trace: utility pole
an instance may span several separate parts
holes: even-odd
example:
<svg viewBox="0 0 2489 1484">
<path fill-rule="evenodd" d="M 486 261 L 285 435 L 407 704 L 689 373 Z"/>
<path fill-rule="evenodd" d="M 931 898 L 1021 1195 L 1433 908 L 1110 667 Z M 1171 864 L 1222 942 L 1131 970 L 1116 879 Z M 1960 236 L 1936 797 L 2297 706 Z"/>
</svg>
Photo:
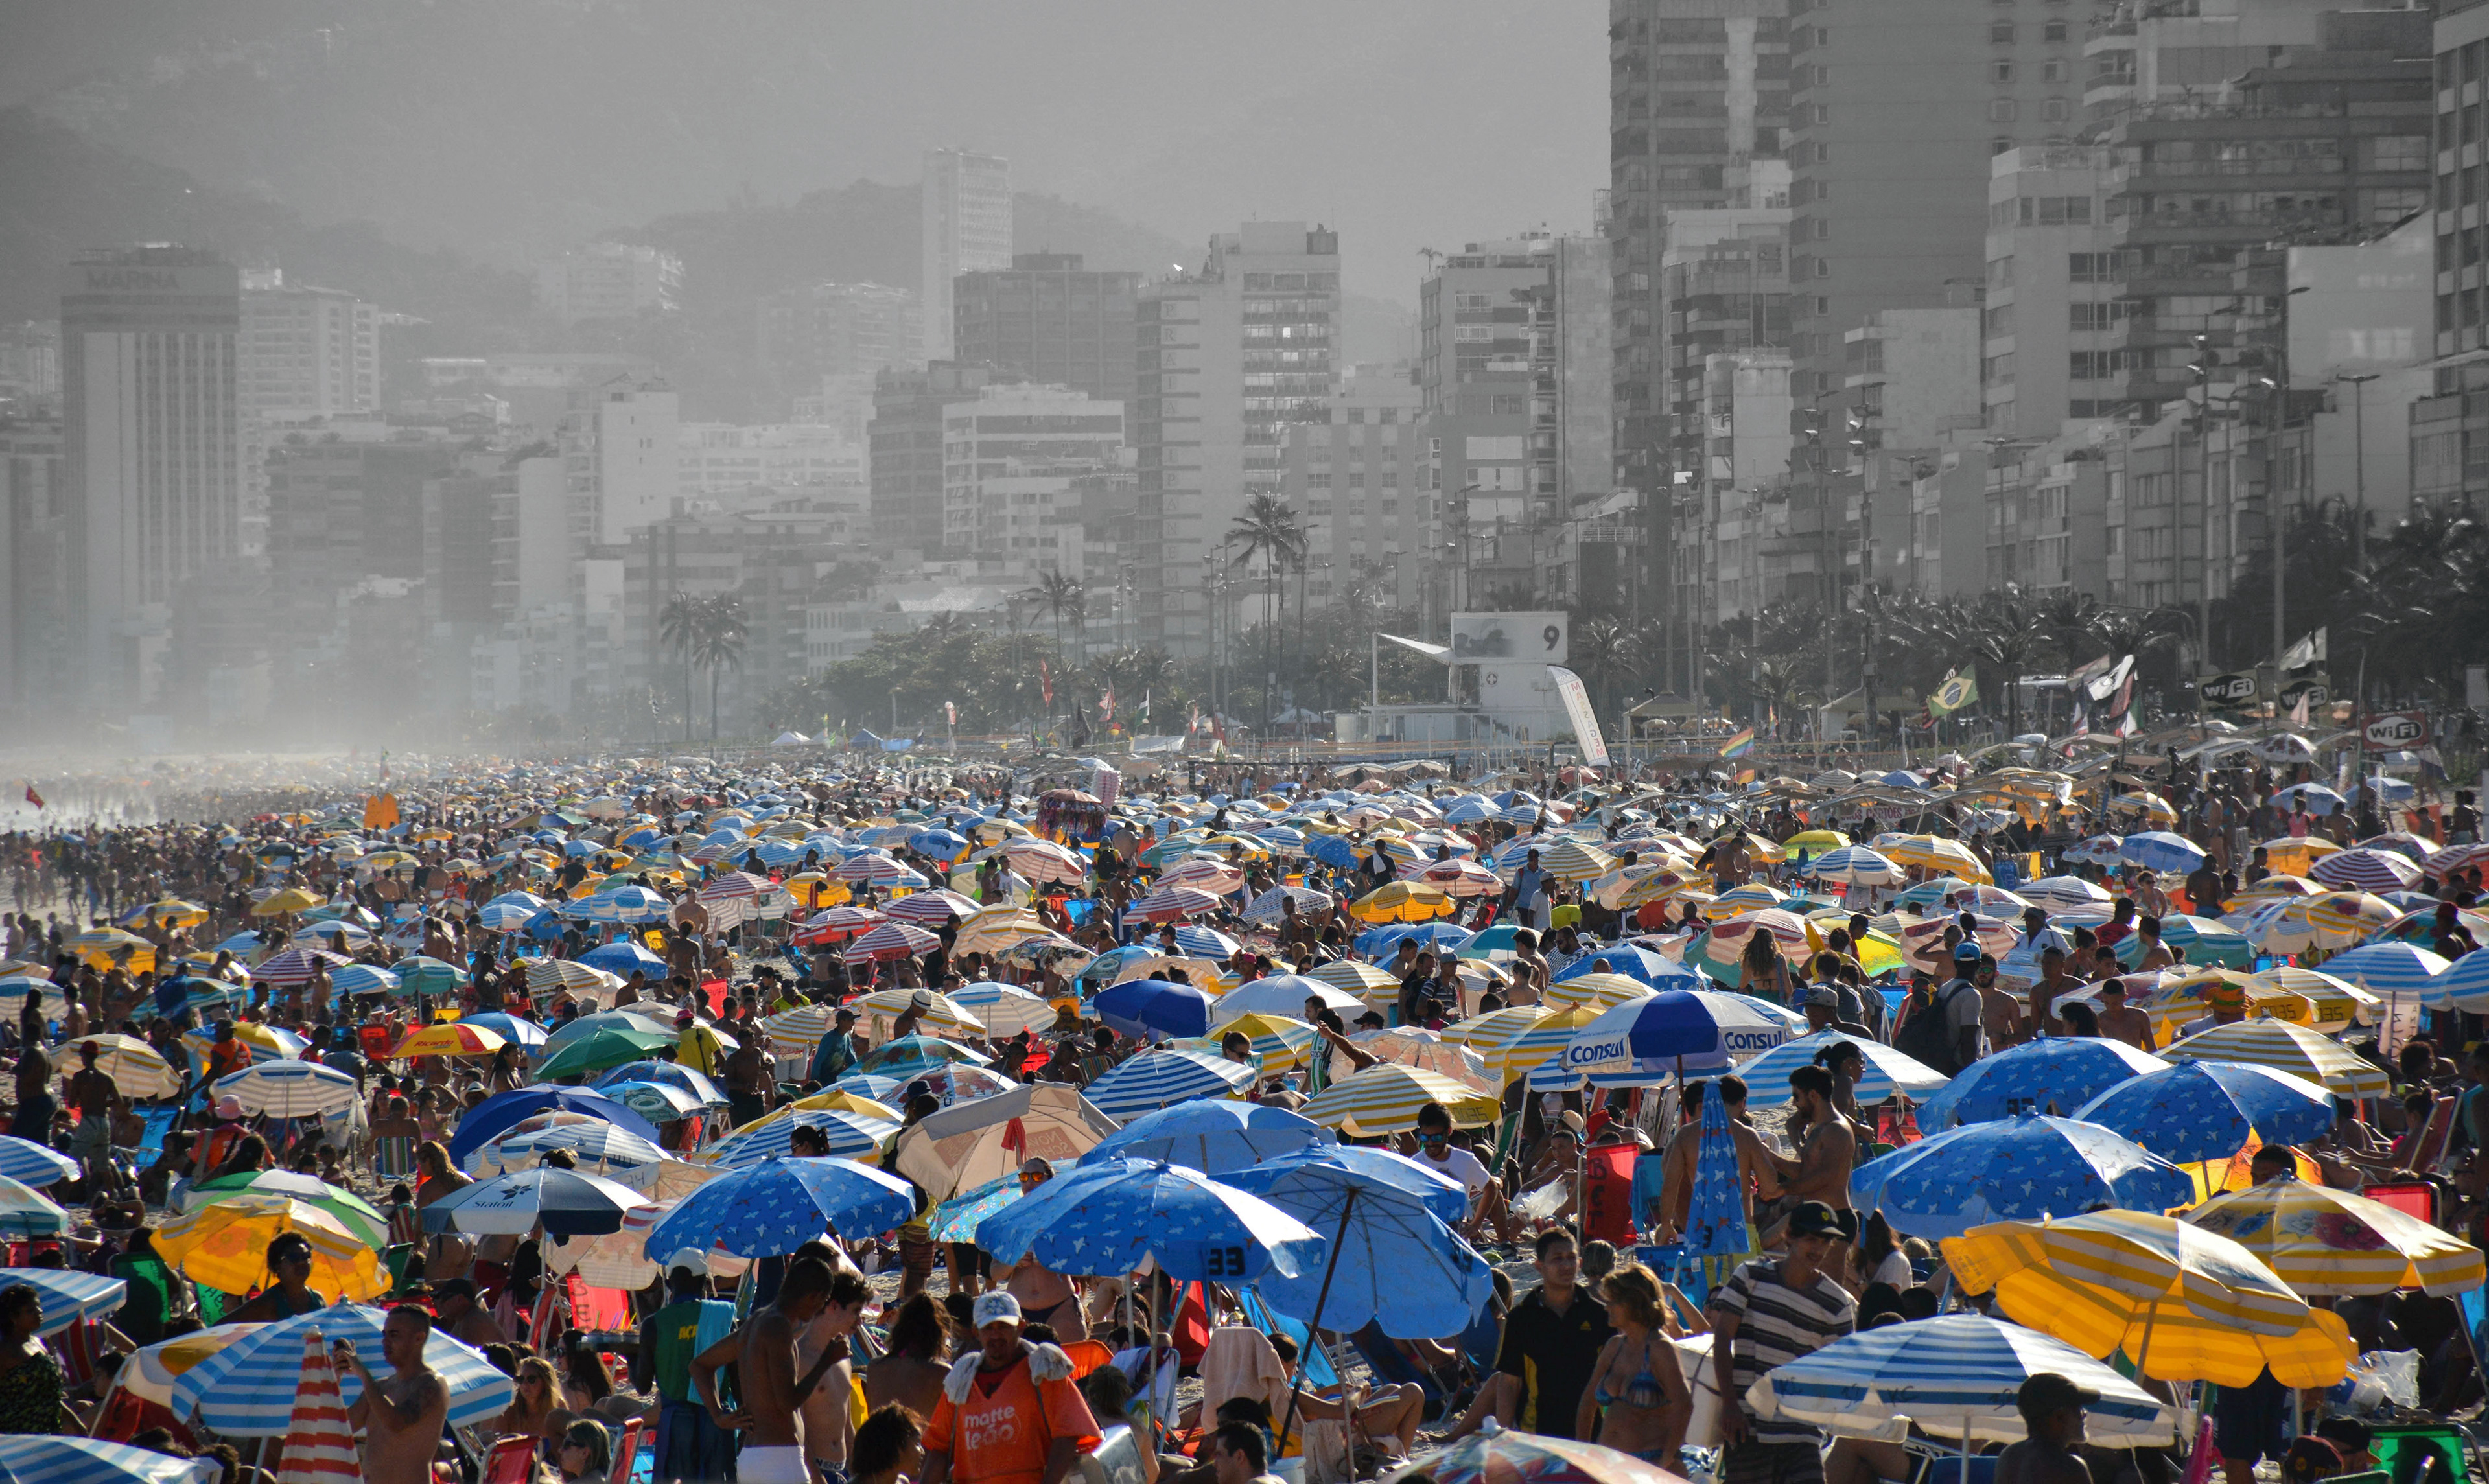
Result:
<svg viewBox="0 0 2489 1484">
<path fill-rule="evenodd" d="M 2352 539 L 2355 571 L 2364 574 L 2365 559 L 2364 437 L 2364 385 L 2378 379 L 2378 374 L 2337 373 L 2332 380 L 2353 385 L 2355 397 L 2355 488 Z"/>
</svg>

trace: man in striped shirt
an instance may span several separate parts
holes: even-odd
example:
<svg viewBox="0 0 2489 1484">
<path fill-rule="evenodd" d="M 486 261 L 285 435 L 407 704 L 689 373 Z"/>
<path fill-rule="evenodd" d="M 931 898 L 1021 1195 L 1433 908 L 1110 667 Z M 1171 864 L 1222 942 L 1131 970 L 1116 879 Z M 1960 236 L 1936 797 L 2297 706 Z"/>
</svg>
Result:
<svg viewBox="0 0 2489 1484">
<path fill-rule="evenodd" d="M 1854 1329 L 1855 1300 L 1823 1269 L 1835 1241 L 1855 1239 L 1854 1213 L 1838 1213 L 1821 1201 L 1804 1201 L 1787 1218 L 1787 1248 L 1777 1259 L 1759 1258 L 1743 1264 L 1711 1298 L 1715 1382 L 1725 1400 L 1720 1426 L 1726 1446 L 1717 1484 L 1821 1484 L 1820 1435 L 1814 1427 L 1783 1420 L 1758 1419 L 1746 1400 L 1748 1390 L 1767 1371 L 1811 1353 Z"/>
</svg>

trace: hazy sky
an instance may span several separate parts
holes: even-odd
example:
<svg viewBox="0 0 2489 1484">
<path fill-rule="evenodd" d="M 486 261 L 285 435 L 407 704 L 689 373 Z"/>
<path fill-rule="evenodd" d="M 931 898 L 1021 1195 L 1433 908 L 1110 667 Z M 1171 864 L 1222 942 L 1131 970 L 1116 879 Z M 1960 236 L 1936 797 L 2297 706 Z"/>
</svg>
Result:
<svg viewBox="0 0 2489 1484">
<path fill-rule="evenodd" d="M 1268 0 L 1223 5 L 1109 0 L 1027 4 L 899 0 L 0 0 L 0 102 L 34 102 L 83 84 L 94 128 L 116 143 L 223 183 L 261 188 L 312 216 L 375 215 L 395 233 L 505 258 L 541 239 L 720 203 L 740 182 L 778 201 L 858 178 L 912 181 L 922 149 L 954 144 L 1009 156 L 1017 185 L 1103 208 L 1193 243 L 1248 215 L 1318 219 L 1340 229 L 1350 288 L 1414 302 L 1419 251 L 1543 224 L 1587 231 L 1591 192 L 1606 182 L 1606 7 L 1584 0 L 1519 6 L 1476 0 Z M 475 203 L 491 203 L 495 220 L 426 232 Z M 426 195 L 443 166 L 472 188 L 464 199 Z M 310 52 L 304 37 L 342 37 L 348 44 Z"/>
</svg>

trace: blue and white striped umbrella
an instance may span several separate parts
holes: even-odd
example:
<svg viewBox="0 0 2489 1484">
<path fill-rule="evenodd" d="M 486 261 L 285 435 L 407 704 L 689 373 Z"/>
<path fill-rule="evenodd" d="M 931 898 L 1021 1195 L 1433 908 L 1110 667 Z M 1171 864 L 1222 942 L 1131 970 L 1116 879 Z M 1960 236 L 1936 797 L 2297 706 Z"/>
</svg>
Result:
<svg viewBox="0 0 2489 1484">
<path fill-rule="evenodd" d="M 671 912 L 671 903 L 664 896 L 648 888 L 630 885 L 596 894 L 572 903 L 565 910 L 567 915 L 598 922 L 637 922 L 661 920 Z"/>
<path fill-rule="evenodd" d="M 2456 959 L 2429 984 L 2425 1003 L 2436 1008 L 2451 1007 L 2474 1012 L 2489 1011 L 2489 951 L 2475 951 Z"/>
<path fill-rule="evenodd" d="M 2155 871 L 2191 872 L 2206 860 L 2205 852 L 2183 837 L 2167 831 L 2145 831 L 2126 836 L 2119 848 L 2119 856 L 2123 861 Z"/>
<path fill-rule="evenodd" d="M 46 1187 L 63 1180 L 74 1178 L 80 1171 L 80 1164 L 48 1146 L 14 1136 L 0 1135 L 0 1175 L 35 1188 Z"/>
<path fill-rule="evenodd" d="M 715 1082 L 703 1073 L 676 1063 L 648 1060 L 624 1063 L 600 1074 L 590 1086 L 600 1092 L 633 1082 L 652 1082 L 679 1089 L 704 1104 L 726 1105 L 729 1099 Z"/>
<path fill-rule="evenodd" d="M 317 1328 L 325 1342 L 349 1339 L 370 1372 L 384 1380 L 395 1373 L 384 1357 L 380 1336 L 387 1312 L 365 1304 L 336 1304 L 270 1325 L 242 1337 L 183 1374 L 173 1385 L 171 1410 L 186 1421 L 194 1413 L 216 1433 L 230 1437 L 280 1437 L 289 1431 L 302 1361 L 304 1331 Z M 441 1377 L 449 1393 L 448 1423 L 460 1428 L 487 1420 L 507 1407 L 514 1384 L 474 1349 L 436 1327 L 425 1342 L 425 1366 Z M 349 1371 L 336 1378 L 349 1407 L 361 1395 L 361 1383 Z"/>
<path fill-rule="evenodd" d="M 2241 1063 L 2207 1061 L 2179 1063 L 2111 1087 L 2073 1112 L 2076 1120 L 2100 1125 L 2166 1158 L 2181 1162 L 2232 1157 L 2245 1148 L 2251 1130 L 2264 1143 L 2291 1143 L 2323 1137 L 2336 1121 L 2332 1092 L 2324 1086 L 2272 1068 Z"/>
<path fill-rule="evenodd" d="M 1903 1418 L 1931 1434 L 1977 1442 L 2020 1441 L 2025 1435 L 2017 1401 L 2019 1386 L 2034 1374 L 2054 1373 L 2101 1395 L 2084 1408 L 2090 1441 L 2113 1447 L 2172 1444 L 2176 1422 L 2160 1403 L 2112 1368 L 2040 1331 L 1973 1314 L 1958 1314 L 1855 1332 L 1766 1373 L 1747 1397 L 1761 1418 L 1810 1423 L 1837 1434 L 1874 1437 Z"/>
<path fill-rule="evenodd" d="M 1866 845 L 1851 845 L 1835 848 L 1816 858 L 1805 870 L 1819 881 L 1843 882 L 1854 885 L 1892 885 L 1904 879 L 1904 872 L 1885 856 Z"/>
<path fill-rule="evenodd" d="M 2451 967 L 2451 961 L 2407 941 L 2389 940 L 2353 947 L 2322 961 L 2321 971 L 2353 984 L 2376 996 L 2427 998 L 2436 980 Z"/>
<path fill-rule="evenodd" d="M 1073 1276 L 1130 1272 L 1148 1256 L 1179 1282 L 1216 1278 L 1242 1284 L 1273 1270 L 1288 1278 L 1318 1270 L 1329 1244 L 1326 1238 L 1262 1199 L 1178 1166 L 1136 1160 L 1117 1160 L 1066 1171 L 980 1224 L 977 1244 L 991 1254 L 1013 1260 L 1031 1252 L 1047 1268 Z"/>
<path fill-rule="evenodd" d="M 656 1262 L 686 1246 L 749 1258 L 787 1254 L 828 1229 L 852 1237 L 888 1231 L 907 1221 L 916 1211 L 916 1188 L 906 1182 L 846 1159 L 832 1156 L 773 1159 L 716 1178 L 690 1195 L 651 1230 L 643 1251 Z"/>
<path fill-rule="evenodd" d="M 790 1156 L 792 1132 L 798 1127 L 816 1127 L 827 1137 L 830 1155 L 851 1158 L 877 1153 L 901 1130 L 899 1123 L 840 1109 L 798 1109 L 747 1126 L 719 1144 L 710 1154 L 710 1162 L 720 1168 L 731 1170 L 752 1167 L 769 1158 Z"/>
<path fill-rule="evenodd" d="M 1224 960 L 1234 955 L 1241 946 L 1237 940 L 1214 929 L 1187 924 L 1179 924 L 1174 930 L 1178 946 L 1186 956 L 1192 957 Z"/>
<path fill-rule="evenodd" d="M 2053 1117 L 2018 1116 L 1951 1128 L 1858 1166 L 1850 1177 L 1851 1203 L 1862 1212 L 1880 1208 L 1896 1230 L 1935 1241 L 1988 1222 L 2074 1214 L 2104 1205 L 2159 1213 L 2194 1200 L 2193 1178 L 2167 1160 L 2101 1126 Z"/>
<path fill-rule="evenodd" d="M 675 1086 L 648 1081 L 630 1081 L 602 1085 L 597 1089 L 655 1125 L 688 1119 L 705 1106 L 699 1099 Z"/>
<path fill-rule="evenodd" d="M 1923 1128 L 1943 1128 L 1957 1122 L 1981 1123 L 2023 1113 L 2054 1111 L 2065 1117 L 2105 1090 L 2143 1074 L 2166 1070 L 2171 1064 L 2121 1042 L 2102 1038 L 2051 1037 L 2017 1045 L 1972 1064 L 1926 1100 L 1919 1113 Z"/>
<path fill-rule="evenodd" d="M 330 976 L 331 990 L 340 995 L 371 993 L 393 993 L 401 986 L 398 977 L 387 970 L 362 963 L 352 963 L 336 969 Z"/>
<path fill-rule="evenodd" d="M 487 903 L 476 912 L 476 921 L 487 930 L 501 932 L 515 932 L 524 929 L 533 919 L 546 910 L 543 906 L 511 902 L 496 901 Z"/>
<path fill-rule="evenodd" d="M 1193 1099 L 1225 1097 L 1250 1086 L 1256 1073 L 1253 1067 L 1193 1050 L 1167 1048 L 1141 1053 L 1110 1070 L 1084 1090 L 1083 1096 L 1101 1111 L 1120 1121 Z"/>
<path fill-rule="evenodd" d="M 2060 875 L 2037 879 L 2015 889 L 2017 896 L 2053 913 L 2089 911 L 2095 909 L 2107 910 L 2112 900 L 2111 895 L 2096 884 L 2075 876 Z"/>
<path fill-rule="evenodd" d="M 215 1458 L 184 1459 L 147 1449 L 77 1436 L 31 1435 L 0 1435 L 0 1474 L 13 1484 L 212 1484 L 220 1477 L 221 1466 Z"/>
<path fill-rule="evenodd" d="M 294 1060 L 261 1062 L 214 1082 L 210 1090 L 211 1101 L 227 1095 L 236 1096 L 247 1113 L 282 1118 L 318 1117 L 353 1106 L 359 1099 L 357 1078 L 334 1068 Z"/>
<path fill-rule="evenodd" d="M 127 1281 L 73 1270 L 14 1268 L 0 1273 L 0 1292 L 16 1283 L 33 1287 L 41 1298 L 43 1317 L 38 1334 L 47 1336 L 63 1330 L 79 1321 L 102 1317 L 121 1309 L 127 1298 Z"/>
<path fill-rule="evenodd" d="M 1864 1059 L 1864 1070 L 1855 1092 L 1861 1104 L 1878 1103 L 1897 1093 L 1917 1101 L 1946 1085 L 1950 1077 L 1878 1042 L 1829 1030 L 1801 1036 L 1737 1067 L 1736 1073 L 1748 1085 L 1750 1105 L 1772 1106 L 1790 1100 L 1789 1073 L 1797 1068 L 1814 1064 L 1816 1056 L 1829 1043 L 1856 1044 Z"/>
<path fill-rule="evenodd" d="M 490 1012 L 463 1016 L 461 1023 L 489 1030 L 520 1047 L 523 1053 L 531 1053 L 545 1046 L 549 1034 L 546 1027 L 502 1012 Z"/>
</svg>

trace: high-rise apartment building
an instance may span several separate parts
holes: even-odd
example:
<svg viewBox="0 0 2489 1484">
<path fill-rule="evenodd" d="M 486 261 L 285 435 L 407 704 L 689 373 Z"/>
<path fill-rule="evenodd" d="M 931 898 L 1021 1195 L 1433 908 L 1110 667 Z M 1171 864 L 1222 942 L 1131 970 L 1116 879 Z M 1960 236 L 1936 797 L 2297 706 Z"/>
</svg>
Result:
<svg viewBox="0 0 2489 1484">
<path fill-rule="evenodd" d="M 271 582 L 271 625 L 279 634 L 326 635 L 337 593 L 372 578 L 419 579 L 424 576 L 426 482 L 458 473 L 460 442 L 439 438 L 409 442 L 280 443 L 269 452 L 268 560 Z"/>
<path fill-rule="evenodd" d="M 0 734 L 27 735 L 34 729 L 29 724 L 59 702 L 78 662 L 71 600 L 74 587 L 69 569 L 69 497 L 65 487 L 62 427 L 56 420 L 0 420 Z"/>
<path fill-rule="evenodd" d="M 1832 396 L 1844 383 L 1844 334 L 1878 310 L 1974 302 L 1984 274 L 1989 158 L 2020 144 L 2070 143 L 2082 119 L 2082 19 L 2065 0 L 2003 0 L 1967 9 L 1960 0 L 1790 0 L 1793 393 L 1803 406 Z"/>
<path fill-rule="evenodd" d="M 1554 491 L 1534 491 L 1530 446 L 1532 422 L 1532 324 L 1534 305 L 1549 284 L 1549 255 L 1532 250 L 1541 238 L 1470 243 L 1439 260 L 1419 286 L 1417 380 L 1428 450 L 1426 515 L 1458 546 L 1462 585 L 1448 601 L 1474 608 L 1500 606 L 1493 593 L 1531 585 L 1534 531 L 1555 522 Z"/>
<path fill-rule="evenodd" d="M 124 705 L 146 694 L 148 663 L 161 639 L 178 587 L 193 573 L 234 560 L 239 549 L 241 505 L 240 273 L 235 266 L 211 253 L 171 245 L 152 245 L 81 257 L 65 271 L 62 302 L 65 483 L 72 505 L 72 568 L 81 588 L 80 645 L 92 695 Z"/>
<path fill-rule="evenodd" d="M 1007 269 L 962 271 L 954 282 L 956 357 L 963 362 L 987 364 L 1042 383 L 1067 385 L 1099 400 L 1125 402 L 1131 396 L 1133 369 L 1132 319 L 1141 277 L 1138 272 L 1087 271 L 1079 254 L 1019 254 Z"/>
<path fill-rule="evenodd" d="M 974 400 L 955 402 L 943 408 L 943 550 L 1027 565 L 1084 578 L 1077 482 L 1118 468 L 1123 453 L 1124 407 L 1062 385 L 1032 384 L 987 385 Z"/>
<path fill-rule="evenodd" d="M 931 150 L 924 156 L 921 187 L 921 271 L 920 290 L 924 360 L 955 360 L 955 281 L 959 274 L 1012 267 L 1015 221 L 1008 159 L 962 150 Z"/>
<path fill-rule="evenodd" d="M 562 444 L 570 498 L 570 528 L 574 551 L 584 556 L 593 548 L 617 548 L 629 540 L 629 531 L 673 514 L 681 494 L 681 444 L 679 394 L 662 381 L 617 378 L 586 395 L 565 423 Z"/>
<path fill-rule="evenodd" d="M 1292 423 L 1326 421 L 1336 382 L 1336 333 L 1340 309 L 1338 236 L 1300 221 L 1244 222 L 1237 232 L 1216 234 L 1199 271 L 1144 286 L 1136 314 L 1136 374 L 1129 435 L 1137 451 L 1139 490 L 1133 552 L 1141 626 L 1148 639 L 1182 654 L 1205 652 L 1209 613 L 1201 577 L 1227 564 L 1219 549 L 1252 495 L 1281 493 L 1284 486 L 1283 434 Z"/>
<path fill-rule="evenodd" d="M 381 404 L 381 354 L 378 307 L 344 291 L 285 284 L 281 271 L 268 270 L 243 272 L 240 352 L 241 392 L 244 414 L 255 416 L 321 417 L 375 411 Z"/>
<path fill-rule="evenodd" d="M 1788 126 L 1789 76 L 1788 0 L 1611 0 L 1611 166 L 1606 230 L 1613 245 L 1616 487 L 1655 493 L 1670 483 L 1668 450 L 1671 436 L 1662 261 L 1672 239 L 1672 212 L 1759 206 L 1756 167 L 1782 158 Z"/>
<path fill-rule="evenodd" d="M 678 308 L 684 271 L 679 256 L 653 246 L 614 243 L 591 243 L 537 263 L 537 305 L 565 323 L 601 319 L 633 319 L 644 314 L 672 313 Z"/>
<path fill-rule="evenodd" d="M 758 354 L 779 398 L 820 395 L 824 378 L 862 378 L 864 386 L 882 369 L 914 365 L 923 359 L 923 314 L 916 292 L 873 283 L 820 282 L 786 290 L 761 300 L 757 314 Z"/>
<path fill-rule="evenodd" d="M 1692 475 L 1705 455 L 1710 433 L 1700 409 L 1707 396 L 1708 357 L 1726 352 L 1787 346 L 1789 332 L 1788 213 L 1785 166 L 1772 161 L 1762 199 L 1751 206 L 1670 211 L 1669 242 L 1659 260 L 1662 358 L 1657 380 L 1669 432 L 1669 468 Z"/>
<path fill-rule="evenodd" d="M 2121 325 L 2127 314 L 2108 208 L 2112 192 L 2104 152 L 2090 146 L 2025 146 L 1996 155 L 1991 162 L 1981 371 L 1987 429 L 2000 438 L 2054 439 L 2067 419 L 2115 416 L 2120 405 Z"/>
<path fill-rule="evenodd" d="M 1017 380 L 983 366 L 936 360 L 920 370 L 883 371 L 876 379 L 869 435 L 870 526 L 874 546 L 884 554 L 907 549 L 929 558 L 945 551 L 944 410 L 953 403 L 975 400 L 988 384 Z"/>
<path fill-rule="evenodd" d="M 1308 600 L 1318 609 L 1337 591 L 1361 585 L 1392 608 L 1416 602 L 1430 526 L 1420 519 L 1428 463 L 1421 390 L 1406 363 L 1352 366 L 1338 379 L 1329 421 L 1293 423 L 1285 432 L 1285 499 L 1303 520 L 1307 535 Z"/>
</svg>

